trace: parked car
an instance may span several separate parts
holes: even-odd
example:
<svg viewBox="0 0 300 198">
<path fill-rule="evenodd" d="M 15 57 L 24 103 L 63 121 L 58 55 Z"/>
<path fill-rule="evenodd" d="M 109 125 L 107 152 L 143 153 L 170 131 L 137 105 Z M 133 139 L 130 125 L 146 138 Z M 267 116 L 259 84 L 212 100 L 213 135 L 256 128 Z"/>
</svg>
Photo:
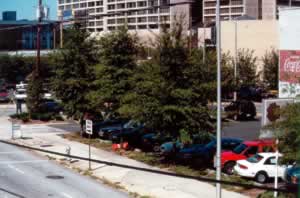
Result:
<svg viewBox="0 0 300 198">
<path fill-rule="evenodd" d="M 163 143 L 160 147 L 160 152 L 162 156 L 166 157 L 170 157 L 176 154 L 179 150 L 184 148 L 185 145 L 181 142 L 178 140 L 176 141 L 172 141 Z M 207 136 L 203 137 L 204 136 L 195 135 L 193 136 L 193 140 L 192 144 L 202 144 L 202 145 L 206 144 L 216 138 L 213 136 L 215 135 L 209 134 Z"/>
<path fill-rule="evenodd" d="M 123 129 L 133 128 L 136 127 L 136 122 L 132 121 L 134 120 L 129 120 L 129 121 L 124 123 L 124 124 L 108 126 L 108 127 L 101 128 L 99 132 L 98 133 L 99 137 L 103 139 L 110 139 L 113 132 L 117 132 Z"/>
<path fill-rule="evenodd" d="M 214 155 L 216 151 L 216 141 L 215 139 L 205 145 L 201 144 L 197 144 L 189 146 L 186 148 L 181 149 L 176 156 L 176 159 L 181 162 L 186 162 L 197 165 L 201 165 L 204 163 L 208 164 L 212 164 L 213 162 Z M 223 138 L 221 139 L 222 149 L 231 151 L 230 150 L 234 149 L 237 145 L 241 144 L 243 140 L 236 138 Z"/>
<path fill-rule="evenodd" d="M 1 90 L 0 91 L 0 102 L 9 102 L 10 100 L 8 91 L 4 89 L 3 89 Z"/>
<path fill-rule="evenodd" d="M 252 101 L 244 100 L 240 100 L 238 101 L 234 101 L 224 108 L 228 118 L 233 118 L 234 120 L 245 119 L 254 119 L 256 115 L 256 109 L 255 105 Z"/>
<path fill-rule="evenodd" d="M 124 120 L 120 119 L 112 119 L 102 120 L 92 119 L 93 123 L 93 132 L 92 137 L 98 137 L 98 135 L 101 129 L 109 126 L 120 126 L 124 124 Z M 86 130 L 85 124 L 85 120 L 83 123 L 83 131 L 85 132 L 85 128 Z M 86 134 L 86 133 L 83 133 L 85 134 Z"/>
<path fill-rule="evenodd" d="M 132 126 L 133 127 L 127 128 L 122 128 L 121 130 L 113 131 L 110 136 L 110 140 L 111 139 L 113 143 L 128 142 L 130 146 L 134 146 L 133 147 L 137 146 L 141 143 L 141 139 L 144 134 L 148 132 L 147 131 L 145 128 L 145 125 L 141 123 L 137 123 Z"/>
<path fill-rule="evenodd" d="M 271 178 L 275 177 L 276 171 L 276 153 L 258 153 L 251 157 L 244 160 L 238 160 L 235 166 L 234 167 L 234 171 L 239 175 L 243 177 L 251 178 L 255 178 L 256 181 L 260 183 L 265 183 L 267 182 L 269 178 Z M 278 165 L 278 177 L 282 179 L 283 179 L 286 168 L 287 170 L 287 165 Z M 279 158 L 281 158 L 283 154 L 279 154 Z"/>
<path fill-rule="evenodd" d="M 61 104 L 54 100 L 45 100 L 43 104 L 42 103 L 42 108 L 47 112 L 59 113 L 60 112 L 63 110 L 63 106 L 62 108 Z"/>
<path fill-rule="evenodd" d="M 225 151 L 221 153 L 221 162 L 222 170 L 226 173 L 230 175 L 233 174 L 233 169 L 236 164 L 236 161 L 246 159 L 258 153 L 267 152 L 275 152 L 275 145 L 274 140 L 263 140 L 245 141 L 241 144 L 239 145 L 231 151 Z M 215 161 L 214 166 L 216 163 L 216 158 Z"/>
<path fill-rule="evenodd" d="M 173 137 L 169 135 L 165 135 L 160 133 L 150 133 L 143 135 L 141 140 L 142 142 L 142 147 L 145 151 L 149 151 L 160 152 L 160 148 L 161 144 L 166 143 L 164 142 L 169 142 L 174 141 L 174 139 Z"/>
<path fill-rule="evenodd" d="M 284 178 L 283 178 L 286 184 L 287 188 L 291 189 L 295 189 L 299 188 L 300 182 L 300 166 L 295 164 L 295 165 L 286 169 L 284 176 Z"/>
</svg>

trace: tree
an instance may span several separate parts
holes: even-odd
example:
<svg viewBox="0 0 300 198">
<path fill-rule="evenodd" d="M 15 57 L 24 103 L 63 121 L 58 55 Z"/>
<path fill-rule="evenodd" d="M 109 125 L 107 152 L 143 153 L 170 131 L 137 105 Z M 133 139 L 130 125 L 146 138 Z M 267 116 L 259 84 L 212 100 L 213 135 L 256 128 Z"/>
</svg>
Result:
<svg viewBox="0 0 300 198">
<path fill-rule="evenodd" d="M 85 30 L 81 29 L 79 25 L 75 25 L 74 27 L 69 30 L 69 37 L 68 41 L 64 44 L 64 48 L 58 51 L 51 55 L 51 60 L 53 64 L 54 70 L 54 77 L 52 78 L 51 87 L 55 92 L 57 98 L 61 100 L 64 108 L 64 112 L 69 116 L 82 117 L 83 113 L 93 111 L 89 105 L 87 95 L 89 91 L 90 84 L 95 78 L 93 70 L 93 66 L 98 63 L 97 56 L 97 52 L 96 43 L 93 39 L 89 38 L 89 34 Z"/>
<path fill-rule="evenodd" d="M 123 95 L 127 92 L 131 90 L 133 85 L 130 83 L 129 79 L 133 74 L 136 67 L 137 55 L 138 49 L 138 45 L 137 38 L 133 35 L 129 34 L 126 28 L 122 26 L 122 28 L 110 33 L 109 33 L 101 38 L 99 44 L 99 57 L 100 63 L 94 67 L 95 79 L 92 84 L 92 88 L 88 95 L 89 97 L 89 103 L 92 108 L 97 109 L 107 114 L 112 113 L 117 111 L 121 104 L 121 99 Z"/>
<path fill-rule="evenodd" d="M 297 160 L 299 163 L 300 157 L 300 146 L 299 148 L 300 142 L 300 103 L 294 103 L 296 104 L 291 104 L 282 109 L 281 108 L 280 114 L 282 118 L 284 118 L 282 121 L 276 122 L 271 125 L 272 129 L 277 132 L 277 136 L 279 139 L 279 151 L 284 154 L 283 158 L 284 162 L 293 162 Z"/>
<path fill-rule="evenodd" d="M 253 85 L 257 84 L 258 78 L 258 76 L 256 72 L 257 57 L 254 56 L 254 51 L 252 51 L 248 49 L 240 49 L 242 50 L 238 50 L 237 65 L 237 78 L 238 80 L 237 85 L 240 86 L 246 86 Z"/>
<path fill-rule="evenodd" d="M 200 74 L 202 68 L 195 65 L 191 66 L 192 63 L 191 52 L 188 47 L 187 39 L 182 33 L 182 27 L 178 22 L 173 29 L 169 30 L 163 28 L 161 33 L 158 37 L 154 47 L 154 54 L 153 59 L 142 63 L 137 67 L 130 81 L 135 85 L 131 91 L 126 93 L 122 98 L 122 105 L 119 111 L 122 114 L 145 123 L 146 125 L 163 133 L 167 133 L 172 135 L 177 138 L 181 131 L 187 131 L 191 135 L 210 128 L 208 111 L 206 107 L 207 99 L 204 99 L 201 90 L 196 86 L 205 81 Z M 201 78 L 198 82 L 197 78 Z"/>
<path fill-rule="evenodd" d="M 278 71 L 279 61 L 278 52 L 274 49 L 270 50 L 272 51 L 267 51 L 262 59 L 263 61 L 263 73 L 264 81 L 267 86 L 268 89 L 278 90 Z"/>
</svg>

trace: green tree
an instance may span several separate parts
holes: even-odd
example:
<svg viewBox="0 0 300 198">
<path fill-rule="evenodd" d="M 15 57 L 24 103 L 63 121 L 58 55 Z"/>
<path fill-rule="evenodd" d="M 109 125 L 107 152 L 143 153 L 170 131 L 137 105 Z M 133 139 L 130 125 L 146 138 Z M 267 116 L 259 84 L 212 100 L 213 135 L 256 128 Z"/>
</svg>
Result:
<svg viewBox="0 0 300 198">
<path fill-rule="evenodd" d="M 89 103 L 91 107 L 100 111 L 108 113 L 113 112 L 115 113 L 121 104 L 121 99 L 123 95 L 127 92 L 131 90 L 133 85 L 130 83 L 129 79 L 133 74 L 134 70 L 136 67 L 136 62 L 138 50 L 138 43 L 137 38 L 133 35 L 129 34 L 126 28 L 122 26 L 122 28 L 105 35 L 100 39 L 99 46 L 99 57 L 100 63 L 94 67 L 94 70 L 96 77 L 92 84 L 92 88 L 88 95 L 89 95 Z"/>
<path fill-rule="evenodd" d="M 279 61 L 278 52 L 274 49 L 270 50 L 272 51 L 267 51 L 262 59 L 263 61 L 263 72 L 264 82 L 267 86 L 268 89 L 278 90 L 278 71 Z"/>
<path fill-rule="evenodd" d="M 238 49 L 237 66 L 237 78 L 238 80 L 237 85 L 241 86 L 243 85 L 247 86 L 249 85 L 253 85 L 257 84 L 258 78 L 258 76 L 256 72 L 257 57 L 254 56 L 254 51 L 252 51 L 248 49 L 240 49 L 239 51 Z"/>
<path fill-rule="evenodd" d="M 207 130 L 210 126 L 208 120 L 209 118 L 207 108 L 205 106 L 207 99 L 203 100 L 202 92 L 194 85 L 199 85 L 203 80 L 197 81 L 200 67 L 195 66 L 191 67 L 191 54 L 188 47 L 187 38 L 183 35 L 183 31 L 180 24 L 176 24 L 172 30 L 162 29 L 162 32 L 157 39 L 154 49 L 154 55 L 152 60 L 144 62 L 137 67 L 131 80 L 135 86 L 132 91 L 126 93 L 122 99 L 122 105 L 119 111 L 122 114 L 133 118 L 145 123 L 149 126 L 163 133 L 168 133 L 178 137 L 181 131 L 186 131 L 190 134 L 198 133 L 202 130 Z"/>
<path fill-rule="evenodd" d="M 98 62 L 97 57 L 97 50 L 96 43 L 93 39 L 89 38 L 89 34 L 85 30 L 81 29 L 79 25 L 75 25 L 73 28 L 69 29 L 68 33 L 69 37 L 68 41 L 64 44 L 64 48 L 58 51 L 51 55 L 51 60 L 53 67 L 54 76 L 51 80 L 51 87 L 55 92 L 57 98 L 61 100 L 64 108 L 65 113 L 69 116 L 82 117 L 83 113 L 87 112 L 91 112 L 92 110 L 88 103 L 87 95 L 89 91 L 90 87 L 90 83 L 94 80 L 95 76 L 94 75 L 93 66 Z"/>
<path fill-rule="evenodd" d="M 282 109 L 280 113 L 281 117 L 284 118 L 282 121 L 276 122 L 270 127 L 275 131 L 277 132 L 277 136 L 279 139 L 279 151 L 284 154 L 284 162 L 293 162 L 297 160 L 299 163 L 300 157 L 300 103 L 294 103 L 296 104 L 291 104 Z"/>
</svg>

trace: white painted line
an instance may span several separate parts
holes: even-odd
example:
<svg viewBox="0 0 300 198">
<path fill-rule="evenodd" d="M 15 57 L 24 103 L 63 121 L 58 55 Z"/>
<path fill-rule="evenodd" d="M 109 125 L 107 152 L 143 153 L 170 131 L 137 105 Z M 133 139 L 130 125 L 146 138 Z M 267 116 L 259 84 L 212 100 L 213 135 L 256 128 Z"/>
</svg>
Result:
<svg viewBox="0 0 300 198">
<path fill-rule="evenodd" d="M 19 164 L 34 163 L 38 163 L 47 162 L 50 160 L 29 160 L 27 161 L 0 161 L 0 165 L 3 164 Z"/>
<path fill-rule="evenodd" d="M 21 174 L 25 174 L 26 173 L 21 170 L 17 168 L 10 164 L 7 166 L 12 169 L 13 169 Z"/>
<path fill-rule="evenodd" d="M 73 198 L 73 197 L 66 193 L 63 192 L 61 193 L 64 197 L 69 198 Z"/>
</svg>

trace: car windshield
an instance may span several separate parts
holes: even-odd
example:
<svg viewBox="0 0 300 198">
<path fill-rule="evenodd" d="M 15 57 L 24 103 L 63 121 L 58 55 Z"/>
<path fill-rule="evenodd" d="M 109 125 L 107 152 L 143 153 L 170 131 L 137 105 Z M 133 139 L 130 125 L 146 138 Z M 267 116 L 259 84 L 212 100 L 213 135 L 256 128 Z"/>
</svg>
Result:
<svg viewBox="0 0 300 198">
<path fill-rule="evenodd" d="M 216 141 L 214 140 L 205 145 L 206 148 L 210 148 L 215 146 L 216 145 Z"/>
<path fill-rule="evenodd" d="M 240 145 L 236 147 L 233 151 L 234 153 L 239 154 L 243 152 L 247 147 L 245 144 L 240 144 Z"/>
<path fill-rule="evenodd" d="M 253 163 L 257 163 L 263 159 L 263 156 L 262 156 L 258 154 L 255 155 L 247 159 L 247 161 Z"/>
</svg>

